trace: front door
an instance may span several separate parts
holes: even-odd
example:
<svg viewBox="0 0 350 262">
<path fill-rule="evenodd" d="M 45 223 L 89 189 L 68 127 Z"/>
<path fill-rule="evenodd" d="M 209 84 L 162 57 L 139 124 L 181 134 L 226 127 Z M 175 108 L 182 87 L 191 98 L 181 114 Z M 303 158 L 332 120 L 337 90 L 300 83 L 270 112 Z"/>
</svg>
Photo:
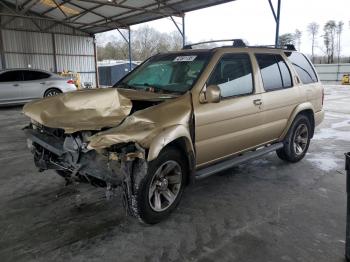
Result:
<svg viewBox="0 0 350 262">
<path fill-rule="evenodd" d="M 260 144 L 261 140 L 257 134 L 261 123 L 260 110 L 261 94 L 257 94 L 254 85 L 253 71 L 250 56 L 244 53 L 223 55 L 217 64 L 207 82 L 207 86 L 212 85 L 219 85 L 221 92 L 221 101 L 218 103 L 208 103 L 200 104 L 194 107 L 195 123 L 195 139 L 197 167 L 203 166 Z"/>
<path fill-rule="evenodd" d="M 14 103 L 14 102 L 22 100 L 21 93 L 21 82 L 23 79 L 21 74 L 16 71 L 6 71 L 0 74 L 0 103 Z"/>
</svg>

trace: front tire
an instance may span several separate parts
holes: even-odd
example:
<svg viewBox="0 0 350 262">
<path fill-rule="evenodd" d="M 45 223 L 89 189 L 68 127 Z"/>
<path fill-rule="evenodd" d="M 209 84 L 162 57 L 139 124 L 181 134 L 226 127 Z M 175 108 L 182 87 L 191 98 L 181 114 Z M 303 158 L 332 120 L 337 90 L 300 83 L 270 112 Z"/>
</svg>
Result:
<svg viewBox="0 0 350 262">
<path fill-rule="evenodd" d="M 307 153 L 312 135 L 312 130 L 309 118 L 302 114 L 297 116 L 293 122 L 287 135 L 284 141 L 284 147 L 276 151 L 279 158 L 285 161 L 294 163 L 299 161 L 304 158 L 305 154 Z"/>
<path fill-rule="evenodd" d="M 174 148 L 168 148 L 161 151 L 157 159 L 154 160 L 149 163 L 147 175 L 140 181 L 136 195 L 136 203 L 137 215 L 142 222 L 149 224 L 155 224 L 165 219 L 176 208 L 180 201 L 184 188 L 188 168 L 187 167 L 185 159 L 181 155 L 179 151 Z"/>
</svg>

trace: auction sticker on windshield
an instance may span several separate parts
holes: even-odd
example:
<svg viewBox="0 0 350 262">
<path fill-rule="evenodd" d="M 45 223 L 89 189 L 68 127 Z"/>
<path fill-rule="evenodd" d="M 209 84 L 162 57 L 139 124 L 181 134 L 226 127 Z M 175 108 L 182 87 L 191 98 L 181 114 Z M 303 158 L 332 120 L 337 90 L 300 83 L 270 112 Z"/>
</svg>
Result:
<svg viewBox="0 0 350 262">
<path fill-rule="evenodd" d="M 176 57 L 173 61 L 174 62 L 189 62 L 194 61 L 197 56 L 180 56 Z"/>
</svg>

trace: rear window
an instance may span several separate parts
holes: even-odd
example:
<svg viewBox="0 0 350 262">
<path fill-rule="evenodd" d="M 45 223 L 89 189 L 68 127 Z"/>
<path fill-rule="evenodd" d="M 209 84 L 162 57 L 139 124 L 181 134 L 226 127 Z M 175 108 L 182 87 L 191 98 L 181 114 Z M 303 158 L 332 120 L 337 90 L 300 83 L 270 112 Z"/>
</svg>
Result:
<svg viewBox="0 0 350 262">
<path fill-rule="evenodd" d="M 302 54 L 297 52 L 286 52 L 285 54 L 289 59 L 296 71 L 299 77 L 303 84 L 307 84 L 316 82 L 318 81 L 317 76 L 311 64 L 307 58 Z"/>
<path fill-rule="evenodd" d="M 270 54 L 256 54 L 256 58 L 259 65 L 265 91 L 272 91 L 290 87 L 292 86 L 291 74 L 284 60 L 280 55 Z"/>
</svg>

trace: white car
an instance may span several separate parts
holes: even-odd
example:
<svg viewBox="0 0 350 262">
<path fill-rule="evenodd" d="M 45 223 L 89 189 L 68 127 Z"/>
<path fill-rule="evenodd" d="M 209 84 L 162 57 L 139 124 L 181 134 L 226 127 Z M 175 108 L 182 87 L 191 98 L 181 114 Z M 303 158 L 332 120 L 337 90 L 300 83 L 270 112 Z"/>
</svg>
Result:
<svg viewBox="0 0 350 262">
<path fill-rule="evenodd" d="M 23 104 L 32 100 L 45 97 L 56 95 L 60 93 L 73 91 L 77 90 L 73 80 L 61 77 L 48 71 L 27 69 L 12 69 L 8 70 L 0 71 L 0 105 L 4 105 Z"/>
</svg>

